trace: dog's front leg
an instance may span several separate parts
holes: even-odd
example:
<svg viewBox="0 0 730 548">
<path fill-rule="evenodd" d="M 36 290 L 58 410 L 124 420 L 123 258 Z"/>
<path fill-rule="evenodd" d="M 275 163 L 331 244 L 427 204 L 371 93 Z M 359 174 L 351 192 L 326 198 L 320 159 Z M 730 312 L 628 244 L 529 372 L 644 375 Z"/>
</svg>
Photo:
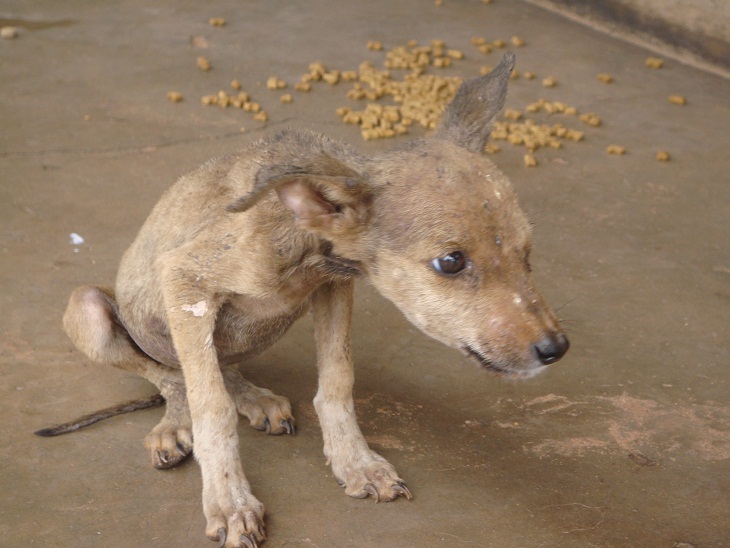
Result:
<svg viewBox="0 0 730 548">
<path fill-rule="evenodd" d="M 182 366 L 193 427 L 194 454 L 200 465 L 203 483 L 203 508 L 207 520 L 206 535 L 229 548 L 257 546 L 265 537 L 263 523 L 264 507 L 251 493 L 249 484 L 243 472 L 238 452 L 237 409 L 226 389 L 213 342 L 216 315 L 219 307 L 214 298 L 202 292 L 180 287 L 180 273 L 175 280 L 169 279 L 165 285 L 164 296 L 173 342 Z"/>
<path fill-rule="evenodd" d="M 347 494 L 358 499 L 372 495 L 377 501 L 390 501 L 402 495 L 410 499 L 411 495 L 392 465 L 381 456 L 369 448 L 356 421 L 352 391 L 354 383 L 354 373 L 350 339 L 353 298 L 353 281 L 324 284 L 315 292 L 313 305 L 319 384 L 314 403 L 321 425 L 324 442 L 324 452 L 336 478 L 345 488 Z"/>
</svg>

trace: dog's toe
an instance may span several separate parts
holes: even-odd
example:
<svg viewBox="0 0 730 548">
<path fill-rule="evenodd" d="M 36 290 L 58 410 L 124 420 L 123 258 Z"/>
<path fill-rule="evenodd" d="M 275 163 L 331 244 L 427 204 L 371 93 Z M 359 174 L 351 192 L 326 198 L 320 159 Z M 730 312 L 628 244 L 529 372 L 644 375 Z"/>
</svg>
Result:
<svg viewBox="0 0 730 548">
<path fill-rule="evenodd" d="M 145 437 L 145 445 L 150 452 L 152 466 L 157 469 L 167 469 L 178 465 L 192 454 L 193 445 L 191 428 L 172 424 L 164 419 Z"/>
</svg>

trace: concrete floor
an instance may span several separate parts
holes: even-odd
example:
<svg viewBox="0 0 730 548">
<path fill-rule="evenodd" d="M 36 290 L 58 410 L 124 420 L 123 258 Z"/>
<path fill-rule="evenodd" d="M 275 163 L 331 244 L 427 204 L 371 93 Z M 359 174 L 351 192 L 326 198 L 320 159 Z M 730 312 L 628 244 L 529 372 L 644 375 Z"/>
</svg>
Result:
<svg viewBox="0 0 730 548">
<path fill-rule="evenodd" d="M 522 151 L 506 145 L 494 159 L 513 181 L 535 226 L 534 270 L 543 291 L 565 320 L 573 345 L 566 358 L 537 379 L 511 384 L 478 371 L 472 362 L 420 334 L 365 283 L 358 288 L 354 344 L 358 364 L 357 409 L 367 439 L 395 465 L 413 492 L 415 500 L 381 504 L 346 498 L 323 462 L 320 431 L 311 404 L 316 382 L 310 319 L 303 319 L 275 348 L 241 366 L 250 380 L 291 397 L 300 428 L 296 437 L 267 437 L 240 423 L 243 463 L 256 495 L 267 505 L 268 546 L 658 546 L 728 546 L 730 542 L 730 222 L 730 157 L 728 153 L 729 81 L 668 60 L 660 71 L 643 67 L 648 52 L 518 2 L 403 1 L 331 2 L 217 2 L 214 8 L 194 1 L 36 2 L 5 0 L 0 8 L 0 23 L 19 26 L 18 38 L 0 41 L 0 264 L 0 546 L 208 546 L 200 500 L 200 473 L 194 461 L 165 473 L 152 469 L 141 441 L 163 413 L 159 408 L 112 419 L 71 435 L 46 440 L 31 435 L 35 429 L 117 402 L 153 393 L 153 387 L 127 373 L 91 366 L 64 336 L 59 323 L 69 291 L 83 283 L 113 284 L 117 262 L 161 192 L 176 178 L 208 158 L 234 149 L 266 132 L 290 125 L 314 128 L 376 152 L 392 142 L 362 142 L 353 126 L 344 126 L 332 111 L 347 102 L 345 85 L 323 86 L 285 106 L 262 84 L 272 74 L 293 83 L 315 59 L 335 68 L 354 69 L 365 58 L 379 64 L 384 54 L 366 50 L 367 40 L 382 40 L 386 47 L 440 38 L 468 55 L 446 73 L 475 76 L 482 64 L 496 64 L 498 52 L 483 58 L 469 43 L 472 36 L 525 38 L 527 46 L 517 49 L 519 69 L 537 72 L 538 80 L 514 80 L 507 105 L 519 109 L 543 96 L 600 114 L 604 126 L 586 129 L 586 141 L 539 153 L 537 169 L 522 167 Z M 270 112 L 266 127 L 243 113 L 201 106 L 197 98 L 222 88 L 234 77 Z M 194 66 L 197 54 L 209 57 L 214 69 L 204 74 Z M 189 44 L 191 35 L 205 35 L 211 47 L 198 51 Z M 170 89 L 182 92 L 187 100 L 175 105 L 164 98 Z M 607 156 L 607 144 L 626 145 L 625 156 Z M 211 16 L 226 17 L 228 25 L 217 30 L 206 23 Z M 670 93 L 688 97 L 684 108 L 667 103 Z M 668 164 L 653 160 L 658 148 L 671 152 Z M 539 78 L 556 76 L 558 87 L 543 89 Z M 596 81 L 599 71 L 615 75 L 611 86 Z M 79 233 L 86 242 L 71 246 L 68 234 Z"/>
</svg>

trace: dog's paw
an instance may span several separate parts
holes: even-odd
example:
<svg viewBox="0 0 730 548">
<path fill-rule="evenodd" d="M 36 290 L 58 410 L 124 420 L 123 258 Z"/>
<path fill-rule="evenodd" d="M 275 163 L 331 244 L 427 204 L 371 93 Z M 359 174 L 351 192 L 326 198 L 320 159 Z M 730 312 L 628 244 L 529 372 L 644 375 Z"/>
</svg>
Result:
<svg viewBox="0 0 730 548">
<path fill-rule="evenodd" d="M 253 428 L 272 435 L 295 434 L 296 428 L 289 400 L 285 397 L 276 395 L 268 389 L 260 388 L 244 380 L 244 382 L 235 384 L 232 395 L 239 413 L 247 418 Z"/>
<path fill-rule="evenodd" d="M 336 462 L 332 458 L 332 469 L 340 485 L 344 488 L 347 495 L 356 498 L 365 498 L 369 496 L 373 497 L 376 502 L 388 502 L 402 496 L 410 500 L 412 496 L 402 479 L 398 475 L 394 467 L 377 453 L 370 451 L 370 455 L 355 459 L 347 458 L 340 462 Z"/>
<path fill-rule="evenodd" d="M 193 447 L 192 425 L 188 423 L 184 424 L 171 420 L 167 416 L 145 437 L 145 447 L 149 450 L 153 467 L 163 469 L 174 467 L 191 455 Z"/>
<path fill-rule="evenodd" d="M 206 534 L 210 539 L 219 541 L 219 546 L 229 548 L 258 548 L 266 537 L 263 519 L 264 513 L 264 506 L 250 493 L 240 493 L 236 496 L 219 494 L 219 496 L 204 495 L 204 509 L 207 520 Z"/>
</svg>

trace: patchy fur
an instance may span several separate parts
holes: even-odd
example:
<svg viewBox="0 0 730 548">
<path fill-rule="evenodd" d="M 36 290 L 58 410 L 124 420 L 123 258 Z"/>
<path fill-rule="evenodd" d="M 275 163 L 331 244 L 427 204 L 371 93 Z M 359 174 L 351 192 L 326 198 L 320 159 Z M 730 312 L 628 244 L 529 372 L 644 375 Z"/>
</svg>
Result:
<svg viewBox="0 0 730 548">
<path fill-rule="evenodd" d="M 177 464 L 193 450 L 202 470 L 206 534 L 228 547 L 255 546 L 265 539 L 263 506 L 252 494 L 238 457 L 237 414 L 245 415 L 254 427 L 273 434 L 294 433 L 294 422 L 288 400 L 249 383 L 227 366 L 269 347 L 309 308 L 313 309 L 320 385 L 314 401 L 322 429 L 325 456 L 348 495 L 386 501 L 411 494 L 391 464 L 369 448 L 356 422 L 352 392 L 354 376 L 350 344 L 353 277 L 363 275 L 425 333 L 477 359 L 482 366 L 504 375 L 528 377 L 561 358 L 569 346 L 555 316 L 533 284 L 529 268 L 530 228 L 508 180 L 483 153 L 492 120 L 502 109 L 514 56 L 508 53 L 492 74 L 465 83 L 444 114 L 442 125 L 433 137 L 416 141 L 376 157 L 363 157 L 347 146 L 310 131 L 287 130 L 252 144 L 240 153 L 212 160 L 180 180 L 163 195 L 121 261 L 115 290 L 85 285 L 73 292 L 64 319 L 65 329 L 77 347 L 91 359 L 137 373 L 158 386 L 167 403 L 165 418 L 146 438 L 153 465 L 162 468 Z"/>
</svg>

